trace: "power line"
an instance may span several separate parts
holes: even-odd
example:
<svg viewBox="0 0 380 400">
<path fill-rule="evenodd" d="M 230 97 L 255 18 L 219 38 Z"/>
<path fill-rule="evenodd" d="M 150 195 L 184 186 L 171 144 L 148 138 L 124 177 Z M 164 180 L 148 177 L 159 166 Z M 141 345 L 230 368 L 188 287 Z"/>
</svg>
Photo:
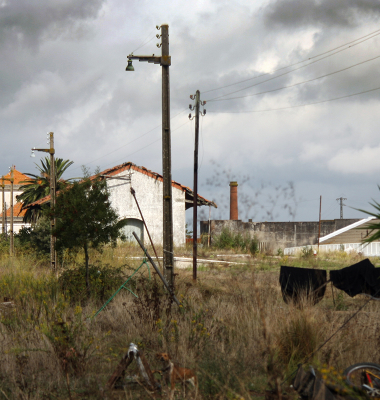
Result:
<svg viewBox="0 0 380 400">
<path fill-rule="evenodd" d="M 248 113 L 254 113 L 265 112 L 283 110 L 294 108 L 302 107 L 310 105 L 314 105 L 328 102 L 338 100 L 355 96 L 367 93 L 378 90 L 380 89 L 380 87 L 376 87 L 378 88 L 371 89 L 364 91 L 347 95 L 335 98 L 315 102 L 298 105 L 283 107 L 271 109 L 256 110 L 248 111 L 239 111 L 221 112 L 217 111 L 216 113 L 221 114 L 227 114 Z"/>
<path fill-rule="evenodd" d="M 157 31 L 153 30 L 136 49 L 132 51 L 132 54 L 136 51 L 143 47 L 150 42 L 155 38 L 157 37 L 155 35 L 151 38 L 150 39 L 151 35 L 152 35 Z"/>
<path fill-rule="evenodd" d="M 246 90 L 250 88 L 261 84 L 278 78 L 286 75 L 292 72 L 299 70 L 322 60 L 345 50 L 347 49 L 342 49 L 333 53 L 304 65 L 278 75 L 272 77 L 266 80 L 257 83 L 238 90 L 222 95 L 216 97 L 211 99 L 205 100 L 208 102 L 214 101 L 217 99 Z"/>
<path fill-rule="evenodd" d="M 362 43 L 379 35 L 380 33 L 380 29 L 359 38 L 329 50 L 304 60 L 279 68 L 275 70 L 271 73 L 270 72 L 261 74 L 254 77 L 243 80 L 216 88 L 205 91 L 202 93 L 207 93 L 218 90 L 236 85 L 242 83 L 252 80 L 257 79 L 263 76 L 269 75 L 290 67 L 300 64 L 329 53 L 336 50 L 362 39 L 365 39 L 353 45 L 339 51 L 331 54 L 327 56 L 328 57 L 338 53 L 341 51 L 346 50 L 352 47 Z M 321 61 L 324 57 L 319 60 L 313 62 Z M 304 66 L 310 65 L 310 63 Z"/>
<path fill-rule="evenodd" d="M 268 93 L 278 91 L 284 89 L 291 88 L 302 84 L 311 82 L 320 79 L 339 73 L 350 69 L 374 60 L 380 58 L 380 55 L 370 59 L 360 62 L 350 66 L 344 68 L 324 75 L 304 81 L 300 82 L 290 85 L 274 89 L 261 92 L 247 95 L 223 99 L 209 100 L 209 102 L 213 102 L 222 101 L 232 100 L 254 96 Z M 266 82 L 268 81 L 263 81 L 265 82 L 260 82 L 260 84 Z"/>
</svg>

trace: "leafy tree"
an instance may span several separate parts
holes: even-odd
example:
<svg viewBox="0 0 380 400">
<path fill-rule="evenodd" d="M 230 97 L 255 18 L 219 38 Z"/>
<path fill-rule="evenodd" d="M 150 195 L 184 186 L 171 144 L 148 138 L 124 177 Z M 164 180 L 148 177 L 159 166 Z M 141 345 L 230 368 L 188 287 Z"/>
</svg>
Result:
<svg viewBox="0 0 380 400">
<path fill-rule="evenodd" d="M 380 222 L 375 222 L 375 221 L 365 225 L 362 229 L 371 230 L 371 235 L 363 239 L 363 242 L 368 243 L 375 241 L 380 240 Z M 380 220 L 380 203 L 379 203 L 374 200 L 373 199 L 373 203 L 369 203 L 370 205 L 374 207 L 375 211 L 373 212 L 366 211 L 361 209 L 358 209 L 358 210 L 376 218 L 376 219 Z M 380 189 L 380 185 L 378 185 L 379 191 Z"/>
<path fill-rule="evenodd" d="M 24 192 L 16 197 L 17 201 L 22 202 L 21 211 L 26 210 L 23 220 L 28 223 L 35 223 L 42 214 L 41 208 L 28 208 L 28 205 L 50 194 L 50 157 L 45 157 L 45 159 L 41 159 L 42 167 L 35 163 L 39 171 L 39 175 L 29 173 L 25 173 L 31 178 L 21 183 L 25 183 L 19 188 Z M 56 191 L 60 190 L 69 182 L 76 178 L 65 180 L 61 179 L 63 174 L 74 162 L 69 160 L 64 160 L 61 158 L 55 158 Z"/>
<path fill-rule="evenodd" d="M 66 187 L 60 192 L 56 199 L 56 208 L 52 211 L 56 219 L 56 227 L 53 233 L 57 238 L 56 248 L 58 251 L 65 248 L 74 249 L 82 248 L 85 256 L 86 280 L 86 286 L 88 295 L 90 291 L 89 278 L 89 248 L 100 250 L 102 245 L 110 243 L 115 247 L 117 238 L 124 238 L 120 230 L 125 224 L 125 220 L 118 221 L 118 215 L 112 207 L 109 198 L 109 192 L 105 181 L 98 176 L 94 179 L 86 178 L 82 181 Z M 49 216 L 50 210 L 45 211 Z"/>
<path fill-rule="evenodd" d="M 15 236 L 21 246 L 29 246 L 38 253 L 47 255 L 50 254 L 50 234 L 51 230 L 50 225 L 50 220 L 43 216 L 42 216 L 33 227 L 25 227 L 21 228 L 19 232 Z"/>
</svg>

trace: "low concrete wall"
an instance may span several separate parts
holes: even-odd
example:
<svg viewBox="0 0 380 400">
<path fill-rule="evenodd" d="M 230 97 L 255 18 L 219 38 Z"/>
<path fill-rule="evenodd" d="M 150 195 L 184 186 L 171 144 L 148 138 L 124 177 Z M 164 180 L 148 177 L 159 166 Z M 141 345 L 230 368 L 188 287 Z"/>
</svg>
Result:
<svg viewBox="0 0 380 400">
<path fill-rule="evenodd" d="M 235 221 L 231 220 L 213 220 L 211 223 L 211 240 L 215 235 L 219 235 L 225 228 L 235 233 L 239 233 L 255 237 L 261 242 L 267 243 L 266 247 L 270 250 L 274 251 L 280 248 L 303 246 L 316 244 L 318 239 L 319 221 L 301 222 L 244 222 L 240 220 Z M 360 219 L 336 219 L 334 220 L 327 220 L 321 221 L 321 237 L 326 235 L 351 224 Z M 209 221 L 200 221 L 200 233 L 207 235 L 209 230 Z"/>
</svg>

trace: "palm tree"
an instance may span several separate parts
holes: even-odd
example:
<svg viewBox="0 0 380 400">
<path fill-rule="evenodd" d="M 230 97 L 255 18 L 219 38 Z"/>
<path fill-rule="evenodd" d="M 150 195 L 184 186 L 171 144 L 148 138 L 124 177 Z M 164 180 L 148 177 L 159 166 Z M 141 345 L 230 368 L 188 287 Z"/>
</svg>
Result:
<svg viewBox="0 0 380 400">
<path fill-rule="evenodd" d="M 364 243 L 371 243 L 371 242 L 380 240 L 380 222 L 376 221 L 372 222 L 364 225 L 361 229 L 363 229 L 370 230 L 370 234 L 361 241 Z M 358 209 L 356 210 L 366 213 L 366 214 L 376 218 L 376 220 L 380 220 L 380 205 L 377 201 L 373 200 L 373 203 L 369 203 L 370 205 L 374 207 L 375 210 L 371 212 L 366 210 Z M 380 185 L 378 185 L 378 189 L 380 190 Z"/>
<path fill-rule="evenodd" d="M 31 178 L 26 181 L 20 182 L 24 184 L 20 188 L 23 192 L 15 198 L 22 203 L 21 211 L 26 210 L 23 220 L 28 223 L 36 223 L 42 212 L 41 208 L 29 208 L 28 205 L 50 194 L 50 157 L 45 157 L 45 159 L 41 159 L 42 166 L 35 163 L 39 171 L 39 175 L 29 173 L 25 173 Z M 79 178 L 73 178 L 65 180 L 61 179 L 61 177 L 68 167 L 72 165 L 73 161 L 56 158 L 55 161 L 55 167 L 56 191 L 61 190 L 67 183 Z"/>
</svg>

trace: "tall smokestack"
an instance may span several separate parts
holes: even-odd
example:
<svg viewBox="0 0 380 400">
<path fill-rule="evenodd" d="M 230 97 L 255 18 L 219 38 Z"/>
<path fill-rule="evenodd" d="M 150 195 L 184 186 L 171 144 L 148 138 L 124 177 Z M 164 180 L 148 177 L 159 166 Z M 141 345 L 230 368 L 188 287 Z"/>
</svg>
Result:
<svg viewBox="0 0 380 400">
<path fill-rule="evenodd" d="M 237 191 L 238 183 L 236 182 L 230 182 L 230 220 L 238 220 L 238 196 Z"/>
</svg>

